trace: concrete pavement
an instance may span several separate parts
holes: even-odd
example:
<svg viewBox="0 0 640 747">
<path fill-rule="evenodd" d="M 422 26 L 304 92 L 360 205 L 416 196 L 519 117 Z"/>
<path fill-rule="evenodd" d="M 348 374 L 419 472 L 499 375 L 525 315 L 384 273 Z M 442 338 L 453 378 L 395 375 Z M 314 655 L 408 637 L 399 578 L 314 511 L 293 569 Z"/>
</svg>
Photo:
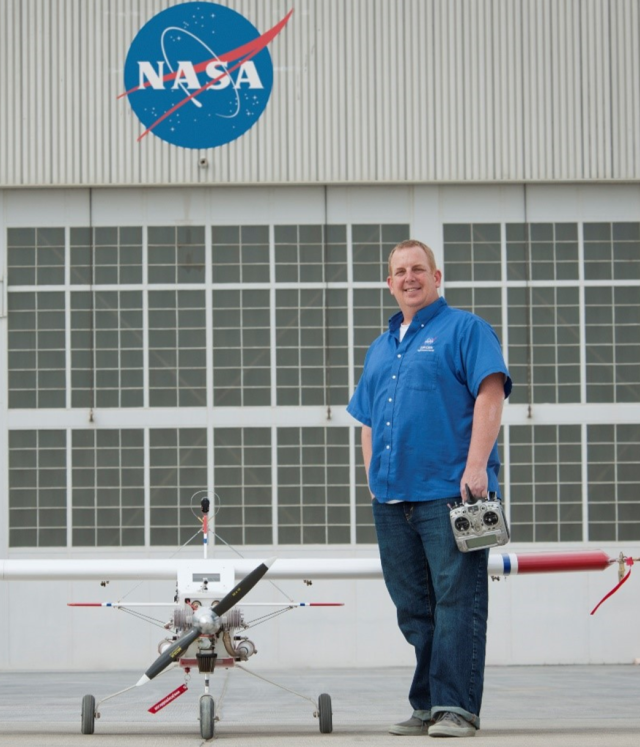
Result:
<svg viewBox="0 0 640 747">
<path fill-rule="evenodd" d="M 252 670 L 314 700 L 323 692 L 330 693 L 333 703 L 333 734 L 320 734 L 312 702 L 271 686 L 239 670 L 219 670 L 212 676 L 211 687 L 220 721 L 216 725 L 216 739 L 237 747 L 292 747 L 327 744 L 336 747 L 363 745 L 397 745 L 418 739 L 432 741 L 429 737 L 396 737 L 387 733 L 388 724 L 408 718 L 411 712 L 405 698 L 412 672 L 406 668 L 348 670 Z M 176 670 L 102 704 L 93 736 L 80 734 L 80 703 L 85 692 L 94 694 L 97 700 L 136 683 L 140 672 L 74 673 L 0 673 L 0 745 L 20 747 L 30 745 L 58 745 L 186 747 L 206 744 L 199 735 L 198 698 L 202 691 L 202 677 L 194 674 L 187 692 L 154 716 L 146 711 L 184 681 L 181 672 Z M 505 747 L 636 747 L 640 742 L 640 667 L 631 665 L 547 667 L 488 667 L 481 727 L 475 738 L 484 744 Z"/>
</svg>

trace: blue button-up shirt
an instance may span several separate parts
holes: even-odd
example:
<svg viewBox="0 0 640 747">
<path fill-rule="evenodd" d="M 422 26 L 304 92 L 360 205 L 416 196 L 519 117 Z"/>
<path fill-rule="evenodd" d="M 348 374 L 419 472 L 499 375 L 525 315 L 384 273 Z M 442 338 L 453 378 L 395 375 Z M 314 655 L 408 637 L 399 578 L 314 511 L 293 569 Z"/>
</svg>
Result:
<svg viewBox="0 0 640 747">
<path fill-rule="evenodd" d="M 354 418 L 372 429 L 372 456 L 369 473 L 369 486 L 374 496 L 381 502 L 393 500 L 419 501 L 458 496 L 460 480 L 465 469 L 470 441 L 475 401 L 482 381 L 491 374 L 499 372 L 505 374 L 505 398 L 510 394 L 512 384 L 502 354 L 499 340 L 489 324 L 474 314 L 449 307 L 443 297 L 416 313 L 402 341 L 398 337 L 403 315 L 400 311 L 389 320 L 389 330 L 374 341 L 367 354 L 361 379 L 347 409 Z M 488 461 L 489 491 L 499 492 L 498 477 L 500 463 L 496 443 Z"/>
</svg>

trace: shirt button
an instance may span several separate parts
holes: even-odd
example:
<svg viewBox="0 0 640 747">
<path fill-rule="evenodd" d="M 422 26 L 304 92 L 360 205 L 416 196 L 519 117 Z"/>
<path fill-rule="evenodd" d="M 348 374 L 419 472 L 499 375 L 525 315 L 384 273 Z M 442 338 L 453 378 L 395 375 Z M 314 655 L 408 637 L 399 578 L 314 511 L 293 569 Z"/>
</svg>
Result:
<svg viewBox="0 0 640 747">
<path fill-rule="evenodd" d="M 391 402 L 392 402 L 392 398 L 389 398 L 388 401 Z"/>
<path fill-rule="evenodd" d="M 396 375 L 392 375 L 392 379 L 396 379 Z"/>
<path fill-rule="evenodd" d="M 390 449 L 390 445 L 387 445 L 386 448 L 389 449 Z"/>
<path fill-rule="evenodd" d="M 390 421 L 389 421 L 385 424 L 388 426 L 392 425 L 391 424 Z"/>
<path fill-rule="evenodd" d="M 423 324 L 421 324 L 422 329 L 425 325 Z"/>
<path fill-rule="evenodd" d="M 400 358 L 401 358 L 401 354 L 398 354 L 397 357 Z"/>
</svg>

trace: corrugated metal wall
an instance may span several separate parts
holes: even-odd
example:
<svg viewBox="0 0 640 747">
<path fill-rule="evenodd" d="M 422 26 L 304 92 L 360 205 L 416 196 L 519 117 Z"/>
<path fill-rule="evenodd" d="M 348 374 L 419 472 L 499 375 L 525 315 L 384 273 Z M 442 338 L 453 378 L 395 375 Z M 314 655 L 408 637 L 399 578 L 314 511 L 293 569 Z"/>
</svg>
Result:
<svg viewBox="0 0 640 747">
<path fill-rule="evenodd" d="M 224 3 L 246 16 L 263 33 L 294 7 L 292 20 L 270 46 L 275 68 L 272 98 L 259 123 L 234 143 L 204 153 L 172 146 L 151 135 L 136 142 L 143 129 L 126 101 L 115 98 L 123 89 L 123 66 L 129 44 L 141 26 L 156 13 L 173 3 L 160 0 L 3 0 L 0 4 L 1 115 L 0 140 L 0 185 L 116 185 L 493 181 L 632 180 L 640 178 L 640 37 L 638 0 L 269 0 L 233 0 Z M 206 154 L 210 166 L 201 169 L 197 161 Z"/>
</svg>

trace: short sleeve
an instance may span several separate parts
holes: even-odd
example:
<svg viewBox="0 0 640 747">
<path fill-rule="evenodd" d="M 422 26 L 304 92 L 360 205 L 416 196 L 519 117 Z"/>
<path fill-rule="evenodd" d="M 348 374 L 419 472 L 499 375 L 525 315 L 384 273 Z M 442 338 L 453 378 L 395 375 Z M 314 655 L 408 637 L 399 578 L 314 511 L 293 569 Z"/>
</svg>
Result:
<svg viewBox="0 0 640 747">
<path fill-rule="evenodd" d="M 370 399 L 368 395 L 368 388 L 364 372 L 347 407 L 347 412 L 365 426 L 372 427 L 371 412 L 371 406 Z"/>
<path fill-rule="evenodd" d="M 474 317 L 462 341 L 461 348 L 464 368 L 466 373 L 467 386 L 472 395 L 476 398 L 482 382 L 486 377 L 494 373 L 503 373 L 505 377 L 504 389 L 505 399 L 510 395 L 512 388 L 512 381 L 504 360 L 500 342 L 495 332 L 487 322 L 478 317 Z"/>
</svg>

